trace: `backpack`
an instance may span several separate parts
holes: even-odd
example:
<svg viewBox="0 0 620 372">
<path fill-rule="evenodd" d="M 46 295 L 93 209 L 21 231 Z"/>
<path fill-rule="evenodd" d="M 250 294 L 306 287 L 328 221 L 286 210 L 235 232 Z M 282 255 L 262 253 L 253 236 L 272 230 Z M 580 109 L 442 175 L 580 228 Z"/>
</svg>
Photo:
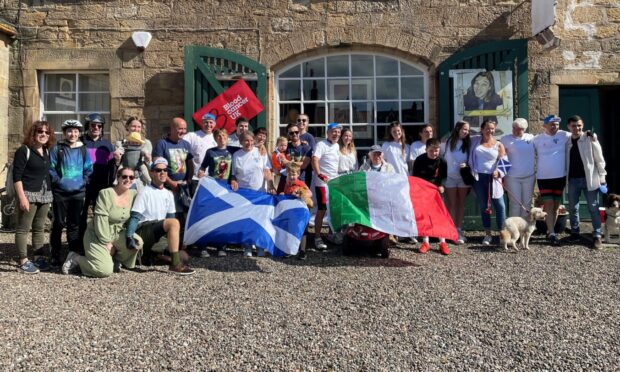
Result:
<svg viewBox="0 0 620 372">
<path fill-rule="evenodd" d="M 11 162 L 8 168 L 8 172 L 6 177 L 5 188 L 6 193 L 10 198 L 14 198 L 17 196 L 15 186 L 14 187 L 13 174 L 14 162 Z M 28 146 L 24 146 L 26 147 L 26 162 L 28 162 L 30 155 L 30 150 Z"/>
</svg>

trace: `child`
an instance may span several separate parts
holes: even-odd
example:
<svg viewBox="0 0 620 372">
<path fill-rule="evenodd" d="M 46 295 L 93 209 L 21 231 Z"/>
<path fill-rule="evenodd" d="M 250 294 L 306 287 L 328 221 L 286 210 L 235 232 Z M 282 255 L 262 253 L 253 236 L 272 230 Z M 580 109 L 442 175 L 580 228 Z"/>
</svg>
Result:
<svg viewBox="0 0 620 372">
<path fill-rule="evenodd" d="M 285 137 L 277 137 L 276 148 L 271 157 L 272 169 L 274 176 L 274 184 L 278 185 L 279 183 L 280 175 L 285 174 L 286 162 L 287 162 L 286 155 L 286 151 L 288 144 L 288 139 Z"/>
<path fill-rule="evenodd" d="M 286 167 L 287 176 L 283 194 L 288 195 L 293 195 L 303 200 L 307 205 L 310 210 L 313 206 L 312 193 L 305 183 L 299 179 L 301 172 L 301 167 L 297 164 L 293 162 L 289 162 Z M 305 233 L 300 242 L 298 257 L 301 261 L 306 259 L 306 237 Z"/>
<path fill-rule="evenodd" d="M 441 185 L 443 180 L 445 180 L 447 176 L 447 165 L 445 161 L 439 157 L 440 149 L 440 140 L 433 138 L 427 140 L 426 145 L 426 153 L 419 156 L 415 159 L 413 167 L 413 176 L 418 177 L 437 185 L 440 193 L 444 193 L 444 187 Z M 439 250 L 441 254 L 449 255 L 450 251 L 445 239 L 440 237 Z M 429 237 L 423 237 L 423 242 L 418 251 L 423 254 L 428 252 L 430 248 Z"/>
<path fill-rule="evenodd" d="M 123 154 L 121 160 L 121 164 L 123 168 L 128 168 L 135 169 L 137 174 L 136 176 L 146 185 L 150 184 L 151 180 L 146 162 L 146 156 L 145 152 L 148 151 L 145 146 L 146 142 L 138 132 L 131 132 L 126 136 L 124 141 L 122 141 Z"/>
</svg>

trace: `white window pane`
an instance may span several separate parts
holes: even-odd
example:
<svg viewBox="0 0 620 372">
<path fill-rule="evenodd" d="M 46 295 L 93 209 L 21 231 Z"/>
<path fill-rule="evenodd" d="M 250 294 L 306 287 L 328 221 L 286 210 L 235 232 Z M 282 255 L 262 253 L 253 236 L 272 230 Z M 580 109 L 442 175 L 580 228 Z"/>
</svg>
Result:
<svg viewBox="0 0 620 372">
<path fill-rule="evenodd" d="M 48 92 L 76 92 L 76 86 L 75 82 L 76 76 L 75 74 L 45 74 L 45 90 Z"/>
<path fill-rule="evenodd" d="M 351 83 L 352 97 L 353 100 L 368 100 L 373 99 L 374 94 L 373 81 L 371 78 L 365 78 L 361 79 L 352 79 Z"/>
<path fill-rule="evenodd" d="M 349 77 L 349 55 L 341 55 L 339 56 L 333 56 L 327 57 L 327 76 L 334 77 Z"/>
<path fill-rule="evenodd" d="M 95 91 L 100 92 L 105 91 L 109 91 L 109 83 L 108 76 L 104 74 L 87 74 L 85 75 L 79 75 L 79 91 L 82 92 Z"/>
<path fill-rule="evenodd" d="M 324 59 L 322 58 L 309 61 L 303 63 L 303 77 L 321 77 L 325 76 L 324 67 Z"/>
<path fill-rule="evenodd" d="M 424 99 L 424 90 L 423 81 L 422 77 L 414 77 L 412 78 L 401 78 L 401 86 L 402 94 L 401 99 Z"/>
<path fill-rule="evenodd" d="M 280 77 L 300 77 L 300 65 L 296 65 L 292 67 L 280 74 Z"/>
<path fill-rule="evenodd" d="M 280 100 L 287 101 L 291 100 L 294 101 L 301 101 L 301 84 L 300 80 L 280 80 L 278 92 Z"/>
<path fill-rule="evenodd" d="M 377 94 L 377 99 L 399 99 L 398 88 L 398 78 L 376 78 Z"/>
<path fill-rule="evenodd" d="M 376 76 L 398 76 L 398 61 L 394 59 L 380 56 L 376 56 Z"/>
<path fill-rule="evenodd" d="M 374 123 L 373 116 L 373 102 L 353 102 L 352 105 L 353 119 L 353 123 Z"/>
<path fill-rule="evenodd" d="M 401 68 L 401 75 L 418 75 L 422 76 L 423 75 L 422 71 L 410 65 L 401 62 L 400 64 Z"/>
<path fill-rule="evenodd" d="M 45 107 L 45 111 L 76 111 L 76 95 L 73 93 L 46 93 L 44 103 Z"/>
<path fill-rule="evenodd" d="M 328 87 L 328 100 L 348 100 L 350 96 L 349 93 L 349 83 L 348 79 L 327 79 Z"/>
<path fill-rule="evenodd" d="M 328 122 L 346 123 L 350 123 L 350 116 L 349 103 L 329 103 L 328 105 L 329 109 Z"/>
<path fill-rule="evenodd" d="M 312 79 L 303 79 L 304 101 L 313 100 L 311 101 L 320 100 L 325 100 L 325 80 L 321 79 L 322 80 Z"/>
<path fill-rule="evenodd" d="M 80 93 L 79 98 L 80 96 L 79 107 L 80 105 L 79 111 L 97 112 L 104 111 L 110 111 L 110 100 L 109 93 Z"/>
<path fill-rule="evenodd" d="M 373 63 L 373 55 L 351 55 L 351 76 L 374 76 Z"/>
</svg>

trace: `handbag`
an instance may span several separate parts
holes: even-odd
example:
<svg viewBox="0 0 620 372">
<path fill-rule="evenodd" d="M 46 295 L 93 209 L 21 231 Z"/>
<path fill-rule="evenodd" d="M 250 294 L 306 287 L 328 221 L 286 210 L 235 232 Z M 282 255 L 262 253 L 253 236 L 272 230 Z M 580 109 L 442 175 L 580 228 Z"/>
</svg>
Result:
<svg viewBox="0 0 620 372">
<path fill-rule="evenodd" d="M 474 176 L 472 175 L 472 171 L 470 166 L 469 165 L 469 153 L 468 151 L 466 166 L 461 168 L 460 169 L 460 174 L 463 181 L 466 185 L 470 186 L 474 184 L 475 180 Z"/>
</svg>

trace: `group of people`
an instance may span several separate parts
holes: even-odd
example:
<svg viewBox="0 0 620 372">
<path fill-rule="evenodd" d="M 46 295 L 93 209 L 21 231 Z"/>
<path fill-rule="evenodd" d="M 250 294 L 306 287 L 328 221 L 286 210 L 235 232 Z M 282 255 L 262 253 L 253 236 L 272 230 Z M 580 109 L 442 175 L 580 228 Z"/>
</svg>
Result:
<svg viewBox="0 0 620 372">
<path fill-rule="evenodd" d="M 514 120 L 512 133 L 497 141 L 494 136 L 496 123 L 489 118 L 481 124 L 481 135 L 471 137 L 468 122 L 459 121 L 445 142 L 434 138 L 431 124 L 420 127 L 419 140 L 408 145 L 402 124 L 394 122 L 389 125 L 386 140 L 382 146 L 374 145 L 363 162 L 359 164 L 352 131 L 336 123 L 328 124 L 326 138 L 318 143 L 308 131 L 309 119 L 304 113 L 286 127 L 286 136 L 278 138 L 273 153 L 266 149 L 267 132 L 263 127 L 250 132 L 249 119 L 237 118 L 235 132 L 229 135 L 225 129 L 216 129 L 216 118 L 211 114 L 204 115 L 197 131 L 188 133 L 186 120 L 177 117 L 171 121 L 169 134 L 153 146 L 143 135 L 144 124 L 135 116 L 126 121 L 127 137 L 113 145 L 103 137 L 105 119 L 94 112 L 83 121 L 67 120 L 62 125 L 62 138 L 57 144 L 51 124 L 38 120 L 28 127 L 23 143 L 15 153 L 12 172 L 19 207 L 15 240 L 19 255 L 19 270 L 25 273 L 37 273 L 55 266 L 67 274 L 78 270 L 90 277 L 107 277 L 120 267 L 133 268 L 137 261 L 165 260 L 171 273 L 189 275 L 195 272 L 187 265 L 188 256 L 182 246 L 183 225 L 190 202 L 201 177 L 207 176 L 228 183 L 233 191 L 243 188 L 296 196 L 304 199 L 310 208 L 316 206 L 314 226 L 322 227 L 328 204 L 327 182 L 340 175 L 358 171 L 375 171 L 417 176 L 435 184 L 446 199 L 447 207 L 458 230 L 457 244 L 466 243 L 463 225 L 465 199 L 473 186 L 479 203 L 485 234 L 483 245 L 491 244 L 491 206 L 495 211 L 498 231 L 503 228 L 505 217 L 503 190 L 508 190 L 511 216 L 524 216 L 531 206 L 536 178 L 547 216 L 549 242 L 559 244 L 554 229 L 558 206 L 568 178 L 572 239 L 579 236 L 578 196 L 584 191 L 593 222 L 595 245 L 601 245 L 601 225 L 596 192 L 605 182 L 605 164 L 597 137 L 583 130 L 583 120 L 577 116 L 568 119 L 569 132 L 559 130 L 560 117 L 551 116 L 545 119 L 544 132 L 536 136 L 526 133 L 527 120 Z M 51 205 L 54 210 L 49 252 L 45 248 L 44 225 Z M 326 250 L 321 228 L 315 228 L 313 244 L 317 250 Z M 250 245 L 243 247 L 245 256 L 264 256 L 263 248 Z M 61 235 L 64 228 L 70 253 L 61 261 Z M 439 251 L 446 255 L 451 252 L 445 239 L 439 237 Z M 511 171 L 498 167 L 500 159 L 513 159 Z M 428 237 L 421 237 L 420 254 L 430 250 Z M 32 230 L 32 261 L 28 256 L 26 239 Z M 297 258 L 307 258 L 304 238 Z M 216 255 L 225 257 L 227 246 L 218 246 Z M 206 247 L 201 247 L 201 257 L 209 257 Z M 418 237 L 402 237 L 416 243 Z"/>
</svg>

